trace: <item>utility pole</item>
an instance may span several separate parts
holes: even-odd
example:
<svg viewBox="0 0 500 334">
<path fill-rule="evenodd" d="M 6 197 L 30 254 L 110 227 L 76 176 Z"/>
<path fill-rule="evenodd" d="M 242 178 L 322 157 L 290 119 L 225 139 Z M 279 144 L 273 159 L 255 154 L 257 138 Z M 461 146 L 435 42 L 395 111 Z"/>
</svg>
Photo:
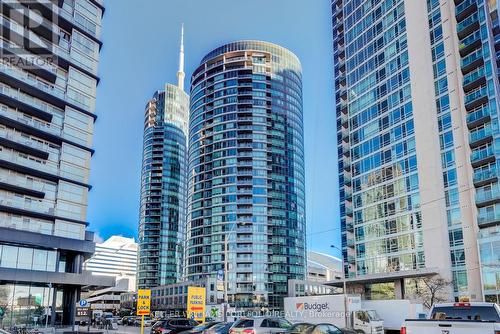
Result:
<svg viewBox="0 0 500 334">
<path fill-rule="evenodd" d="M 334 245 L 330 245 L 331 248 L 335 248 L 341 252 L 342 266 L 342 272 L 341 270 L 343 283 L 344 305 L 344 309 L 345 327 L 348 328 L 348 312 L 347 307 L 348 309 L 347 296 L 346 280 L 345 276 L 344 267 L 345 264 L 343 255 L 342 250 Z"/>
</svg>

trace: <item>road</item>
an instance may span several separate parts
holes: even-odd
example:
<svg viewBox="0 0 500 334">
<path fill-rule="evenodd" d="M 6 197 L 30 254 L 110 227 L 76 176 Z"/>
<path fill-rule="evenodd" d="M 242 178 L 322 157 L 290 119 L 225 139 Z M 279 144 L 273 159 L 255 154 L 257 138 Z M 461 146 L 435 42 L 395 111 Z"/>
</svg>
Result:
<svg viewBox="0 0 500 334">
<path fill-rule="evenodd" d="M 103 331 L 106 334 L 139 334 L 140 332 L 140 327 L 128 326 L 118 326 L 118 330 L 111 330 L 91 328 L 90 330 L 90 334 L 94 332 L 99 332 Z M 144 334 L 149 334 L 150 332 L 150 327 L 145 327 L 144 330 Z M 80 328 L 80 332 L 84 333 L 87 331 L 87 327 L 82 327 L 84 328 Z"/>
</svg>

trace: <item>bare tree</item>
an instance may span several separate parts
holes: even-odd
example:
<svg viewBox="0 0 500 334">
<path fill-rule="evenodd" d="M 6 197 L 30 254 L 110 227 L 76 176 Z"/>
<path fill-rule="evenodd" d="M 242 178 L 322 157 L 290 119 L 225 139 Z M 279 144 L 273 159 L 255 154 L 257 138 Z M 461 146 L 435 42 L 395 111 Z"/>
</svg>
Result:
<svg viewBox="0 0 500 334">
<path fill-rule="evenodd" d="M 415 287 L 414 297 L 422 302 L 423 305 L 429 310 L 435 303 L 441 303 L 449 300 L 450 292 L 452 288 L 452 282 L 443 278 L 439 276 L 433 276 L 431 277 L 426 277 L 419 279 Z"/>
</svg>

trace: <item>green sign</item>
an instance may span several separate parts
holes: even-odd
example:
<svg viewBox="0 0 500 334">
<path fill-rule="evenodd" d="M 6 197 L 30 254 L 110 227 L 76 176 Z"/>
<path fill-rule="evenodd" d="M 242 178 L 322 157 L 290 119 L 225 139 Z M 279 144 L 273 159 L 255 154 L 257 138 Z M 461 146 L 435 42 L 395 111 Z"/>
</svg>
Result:
<svg viewBox="0 0 500 334">
<path fill-rule="evenodd" d="M 5 311 L 3 307 L 0 307 L 0 317 L 3 317 L 5 313 Z"/>
<path fill-rule="evenodd" d="M 211 308 L 210 312 L 210 316 L 214 318 L 217 318 L 218 316 L 218 309 L 216 308 Z"/>
</svg>

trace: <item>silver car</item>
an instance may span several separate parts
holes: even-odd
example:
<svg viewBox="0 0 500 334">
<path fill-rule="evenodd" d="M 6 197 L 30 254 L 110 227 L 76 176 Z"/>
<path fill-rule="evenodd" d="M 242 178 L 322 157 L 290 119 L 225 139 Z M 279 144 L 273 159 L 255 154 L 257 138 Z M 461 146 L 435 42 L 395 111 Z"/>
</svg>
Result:
<svg viewBox="0 0 500 334">
<path fill-rule="evenodd" d="M 282 318 L 270 317 L 262 316 L 264 317 L 245 318 L 241 318 L 235 322 L 229 331 L 229 334 L 267 334 L 282 333 L 287 330 L 292 326 L 290 322 Z"/>
</svg>

